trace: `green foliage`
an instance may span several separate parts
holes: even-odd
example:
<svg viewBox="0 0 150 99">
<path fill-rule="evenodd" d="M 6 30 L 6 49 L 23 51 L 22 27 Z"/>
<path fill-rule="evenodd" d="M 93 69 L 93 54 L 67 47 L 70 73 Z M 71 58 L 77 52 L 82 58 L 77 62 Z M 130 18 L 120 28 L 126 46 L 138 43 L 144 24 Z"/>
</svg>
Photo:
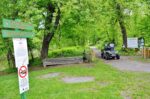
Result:
<svg viewBox="0 0 150 99">
<path fill-rule="evenodd" d="M 138 54 L 137 50 L 133 49 L 125 49 L 127 50 L 120 49 L 119 52 L 120 55 L 125 56 L 137 56 Z"/>
<path fill-rule="evenodd" d="M 17 68 L 9 68 L 2 71 L 6 72 L 4 73 L 10 74 L 16 72 L 17 72 Z"/>
<path fill-rule="evenodd" d="M 8 68 L 8 64 L 6 56 L 6 54 L 4 54 L 4 51 L 1 51 L 0 54 L 0 71 L 2 71 Z"/>
<path fill-rule="evenodd" d="M 49 55 L 48 55 L 50 58 L 55 57 L 65 57 L 78 56 L 82 56 L 83 52 L 83 48 L 78 46 L 79 47 L 69 47 L 58 49 L 53 50 L 49 51 Z"/>
<path fill-rule="evenodd" d="M 79 51 L 72 52 L 73 49 L 65 49 L 65 47 L 76 46 L 81 46 L 83 47 L 92 45 L 96 45 L 102 48 L 106 42 L 107 43 L 114 42 L 119 50 L 121 49 L 123 40 L 122 41 L 122 36 L 120 28 L 118 22 L 118 17 L 116 9 L 116 3 L 121 4 L 121 12 L 123 20 L 127 30 L 128 37 L 144 37 L 146 42 L 145 46 L 150 47 L 150 32 L 149 34 L 150 28 L 150 12 L 149 7 L 150 3 L 149 0 L 2 0 L 0 3 L 0 18 L 16 19 L 17 18 L 21 19 L 24 22 L 28 22 L 33 24 L 35 28 L 34 33 L 35 31 L 35 38 L 28 40 L 28 44 L 30 48 L 35 49 L 39 51 L 38 53 L 40 53 L 43 40 L 44 33 L 50 31 L 54 28 L 46 29 L 45 27 L 47 12 L 47 8 L 46 8 L 49 4 L 53 4 L 60 8 L 61 15 L 59 23 L 60 23 L 52 40 L 50 44 L 49 57 L 70 56 L 79 55 L 79 52 L 83 52 L 83 50 Z M 0 37 L 0 54 L 2 53 L 7 54 L 9 48 L 13 50 L 12 43 L 12 39 L 4 39 Z M 58 9 L 56 7 L 53 16 L 52 23 L 49 24 L 51 28 L 56 18 Z M 2 20 L 0 20 L 0 27 L 2 27 Z M 61 50 L 53 51 L 60 48 Z M 63 48 L 66 51 L 62 51 Z"/>
<path fill-rule="evenodd" d="M 37 58 L 34 58 L 34 60 L 30 60 L 29 65 L 30 66 L 42 66 L 42 61 L 39 57 L 35 57 Z"/>
</svg>

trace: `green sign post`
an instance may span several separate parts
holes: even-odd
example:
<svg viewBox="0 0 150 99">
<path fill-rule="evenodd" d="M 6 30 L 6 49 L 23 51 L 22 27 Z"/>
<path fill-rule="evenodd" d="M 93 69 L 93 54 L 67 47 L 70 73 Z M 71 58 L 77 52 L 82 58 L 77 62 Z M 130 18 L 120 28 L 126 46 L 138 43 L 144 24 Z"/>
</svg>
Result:
<svg viewBox="0 0 150 99">
<path fill-rule="evenodd" d="M 25 50 L 26 53 L 27 49 L 26 50 L 24 49 L 20 49 L 23 48 L 27 48 L 26 38 L 27 38 L 32 38 L 34 35 L 35 34 L 31 31 L 34 29 L 33 25 L 28 23 L 20 22 L 20 20 L 13 20 L 3 19 L 2 22 L 3 22 L 2 26 L 6 29 L 2 29 L 2 37 L 5 38 L 13 38 L 13 41 L 14 43 L 15 41 L 14 45 L 15 43 L 14 49 L 17 49 L 17 52 L 19 48 L 19 52 L 21 52 L 23 55 L 23 52 L 20 51 L 24 50 Z M 16 56 L 16 58 L 15 60 L 17 65 L 16 66 L 16 67 L 19 66 L 21 67 L 18 67 L 18 71 L 19 83 L 21 98 L 22 99 L 26 99 L 25 90 L 26 92 L 29 88 L 28 80 L 27 80 L 25 84 L 26 84 L 26 87 L 23 87 L 22 84 L 23 82 L 20 80 L 24 80 L 28 79 L 28 75 L 28 71 L 26 66 L 20 66 L 20 62 L 19 64 L 20 61 L 16 61 L 16 60 L 17 59 L 25 58 L 25 59 L 29 57 L 25 57 L 29 54 L 26 54 L 24 55 L 21 57 L 16 55 L 15 58 Z M 26 70 L 26 73 L 25 74 L 21 72 L 25 70 Z M 26 39 L 23 39 L 22 41 L 19 39 L 24 38 Z M 21 42 L 23 43 L 18 43 L 18 41 Z M 22 44 L 23 45 L 18 45 L 18 44 Z M 17 39 L 14 40 L 14 38 L 15 38 Z M 23 61 L 23 60 L 24 59 L 20 60 Z M 26 63 L 25 65 L 27 65 Z"/>
<path fill-rule="evenodd" d="M 11 37 L 14 38 L 32 38 L 34 35 L 34 33 L 30 31 L 32 31 L 34 29 L 32 24 L 25 23 L 21 22 L 16 21 L 18 20 L 14 21 L 14 20 L 3 19 L 3 28 L 7 28 L 7 31 L 6 29 L 2 29 L 2 37 L 5 38 Z M 19 29 L 16 31 L 11 29 Z"/>
<path fill-rule="evenodd" d="M 3 28 L 2 33 L 3 38 L 9 38 L 7 37 L 18 38 L 31 38 L 35 35 L 34 34 L 33 32 L 24 31 L 16 30 L 18 31 L 10 30 L 4 30 Z"/>
<path fill-rule="evenodd" d="M 15 29 L 13 28 L 18 29 L 31 30 L 35 29 L 34 28 L 32 24 L 22 22 L 15 20 L 17 21 L 12 20 L 5 19 L 1 20 L 3 21 L 3 26 L 4 28 L 8 28 Z"/>
</svg>

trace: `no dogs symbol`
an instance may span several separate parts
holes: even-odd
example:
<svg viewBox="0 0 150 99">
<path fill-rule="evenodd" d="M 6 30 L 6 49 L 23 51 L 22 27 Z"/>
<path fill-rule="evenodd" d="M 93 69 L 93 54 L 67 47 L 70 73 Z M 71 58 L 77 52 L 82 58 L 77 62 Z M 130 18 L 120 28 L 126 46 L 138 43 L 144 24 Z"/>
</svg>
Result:
<svg viewBox="0 0 150 99">
<path fill-rule="evenodd" d="M 28 73 L 27 68 L 26 66 L 21 66 L 19 69 L 19 75 L 21 78 L 25 78 L 27 74 Z"/>
</svg>

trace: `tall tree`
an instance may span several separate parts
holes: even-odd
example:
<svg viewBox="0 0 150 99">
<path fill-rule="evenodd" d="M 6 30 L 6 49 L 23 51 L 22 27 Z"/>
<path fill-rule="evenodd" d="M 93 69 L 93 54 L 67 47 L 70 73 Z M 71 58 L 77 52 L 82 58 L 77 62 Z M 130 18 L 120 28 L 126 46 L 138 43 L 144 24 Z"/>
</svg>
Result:
<svg viewBox="0 0 150 99">
<path fill-rule="evenodd" d="M 2 8 L 6 6 L 0 5 L 2 6 L 1 16 L 2 18 L 6 17 L 7 18 L 8 17 L 12 19 L 16 19 L 14 18 L 18 17 L 18 10 L 16 5 L 17 5 L 18 0 L 11 0 L 9 1 L 5 0 L 1 2 L 3 2 L 3 4 L 8 4 L 6 5 L 10 7 L 8 8 L 6 7 L 5 10 Z M 5 48 L 7 49 L 5 49 L 7 53 L 8 54 L 6 54 L 9 67 L 11 68 L 15 68 L 15 61 L 13 53 L 12 40 L 8 38 L 7 39 L 3 39 L 3 43 Z M 5 42 L 7 43 L 4 43 Z"/>
<path fill-rule="evenodd" d="M 46 9 L 47 11 L 45 17 L 45 30 L 43 40 L 41 52 L 41 59 L 47 58 L 48 57 L 48 53 L 49 45 L 51 41 L 54 36 L 56 30 L 59 24 L 60 18 L 60 13 L 61 15 L 60 9 L 57 5 L 57 4 L 50 2 L 49 4 L 48 2 Z M 54 18 L 54 12 L 55 13 L 57 13 L 56 17 Z M 56 19 L 55 20 L 53 24 L 53 19 Z"/>
<path fill-rule="evenodd" d="M 123 40 L 123 44 L 126 49 L 127 47 L 127 33 L 126 28 L 124 23 L 123 10 L 121 8 L 121 4 L 120 4 L 117 2 L 115 2 L 116 7 L 117 19 L 119 23 L 122 35 Z"/>
</svg>

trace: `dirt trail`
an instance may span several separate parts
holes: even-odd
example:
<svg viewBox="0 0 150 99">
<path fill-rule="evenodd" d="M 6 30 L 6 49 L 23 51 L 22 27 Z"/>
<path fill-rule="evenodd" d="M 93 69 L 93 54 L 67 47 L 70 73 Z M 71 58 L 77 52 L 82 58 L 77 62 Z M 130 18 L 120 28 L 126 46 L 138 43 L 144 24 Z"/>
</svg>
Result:
<svg viewBox="0 0 150 99">
<path fill-rule="evenodd" d="M 121 59 L 119 60 L 104 60 L 105 63 L 111 65 L 116 68 L 123 71 L 133 71 L 146 72 L 150 72 L 150 63 L 145 63 L 141 62 L 131 59 L 132 56 L 121 56 Z M 100 58 L 100 54 L 101 55 L 99 50 L 95 47 L 91 47 L 91 48 L 95 53 L 98 58 Z"/>
</svg>

